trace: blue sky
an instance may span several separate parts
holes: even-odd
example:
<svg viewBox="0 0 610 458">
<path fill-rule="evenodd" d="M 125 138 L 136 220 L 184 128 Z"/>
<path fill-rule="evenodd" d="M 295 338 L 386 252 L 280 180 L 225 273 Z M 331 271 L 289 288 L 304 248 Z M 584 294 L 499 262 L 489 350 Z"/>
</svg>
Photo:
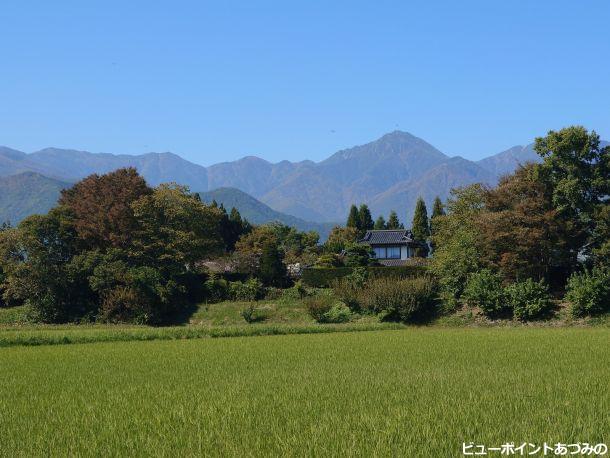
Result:
<svg viewBox="0 0 610 458">
<path fill-rule="evenodd" d="M 151 151 L 171 151 L 204 165 L 254 154 L 269 160 L 320 160 L 339 149 L 367 142 L 399 128 L 423 138 L 448 154 L 477 159 L 570 124 L 583 124 L 610 140 L 610 1 L 462 1 L 458 2 L 354 1 L 209 2 L 201 1 L 3 1 L 0 7 L 0 143 L 29 152 L 48 146 L 68 147 L 92 151 L 135 154 Z"/>
</svg>

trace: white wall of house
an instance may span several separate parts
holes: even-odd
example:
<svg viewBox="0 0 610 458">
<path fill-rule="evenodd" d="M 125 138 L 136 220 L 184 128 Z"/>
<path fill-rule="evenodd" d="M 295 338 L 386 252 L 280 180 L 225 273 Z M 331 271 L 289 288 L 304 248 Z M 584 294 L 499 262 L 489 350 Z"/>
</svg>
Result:
<svg viewBox="0 0 610 458">
<path fill-rule="evenodd" d="M 401 255 L 400 259 L 403 260 L 408 259 L 410 256 L 411 255 L 410 250 L 408 246 L 403 245 L 402 247 L 401 245 Z"/>
</svg>

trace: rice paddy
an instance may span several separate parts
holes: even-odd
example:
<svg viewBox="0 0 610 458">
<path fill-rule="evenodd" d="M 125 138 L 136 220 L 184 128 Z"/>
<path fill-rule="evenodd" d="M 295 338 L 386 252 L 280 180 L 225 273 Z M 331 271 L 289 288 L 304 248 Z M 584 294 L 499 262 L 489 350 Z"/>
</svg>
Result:
<svg viewBox="0 0 610 458">
<path fill-rule="evenodd" d="M 495 446 L 507 442 L 610 442 L 610 328 L 505 328 L 483 329 L 412 328 L 395 330 L 183 340 L 126 341 L 65 345 L 15 346 L 0 348 L 0 456 L 195 456 L 369 456 L 461 456 L 462 441 Z"/>
</svg>

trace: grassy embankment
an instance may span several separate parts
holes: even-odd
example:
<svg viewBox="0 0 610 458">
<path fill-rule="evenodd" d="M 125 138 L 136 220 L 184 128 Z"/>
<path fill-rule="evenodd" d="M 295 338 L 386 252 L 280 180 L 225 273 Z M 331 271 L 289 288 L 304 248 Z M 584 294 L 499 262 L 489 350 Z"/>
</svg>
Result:
<svg viewBox="0 0 610 458">
<path fill-rule="evenodd" d="M 180 322 L 173 325 L 160 327 L 128 325 L 97 324 L 48 325 L 33 323 L 28 319 L 28 311 L 25 307 L 0 308 L 0 346 L 88 343 L 110 341 L 165 340 L 224 337 L 320 333 L 401 329 L 408 326 L 397 323 L 381 323 L 373 316 L 356 316 L 347 324 L 318 324 L 308 314 L 302 300 L 296 299 L 261 300 L 255 303 L 258 310 L 264 311 L 265 319 L 256 323 L 247 324 L 240 312 L 251 304 L 244 302 L 225 302 L 214 304 L 201 304 Z M 560 309 L 552 319 L 527 323 L 510 320 L 489 320 L 476 310 L 467 308 L 420 325 L 435 327 L 587 327 L 610 327 L 610 314 L 600 317 L 576 320 L 570 318 L 567 309 Z"/>
</svg>

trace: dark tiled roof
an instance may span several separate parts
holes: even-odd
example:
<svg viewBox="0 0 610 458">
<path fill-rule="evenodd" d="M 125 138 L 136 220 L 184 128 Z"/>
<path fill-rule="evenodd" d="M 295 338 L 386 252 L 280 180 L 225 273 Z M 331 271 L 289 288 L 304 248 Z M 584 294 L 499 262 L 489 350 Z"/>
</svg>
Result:
<svg viewBox="0 0 610 458">
<path fill-rule="evenodd" d="M 405 244 L 414 242 L 410 231 L 402 229 L 403 230 L 371 230 L 367 231 L 363 239 L 360 240 L 361 243 L 368 243 L 372 245 L 380 245 L 389 244 L 393 245 L 400 244 Z"/>
</svg>

